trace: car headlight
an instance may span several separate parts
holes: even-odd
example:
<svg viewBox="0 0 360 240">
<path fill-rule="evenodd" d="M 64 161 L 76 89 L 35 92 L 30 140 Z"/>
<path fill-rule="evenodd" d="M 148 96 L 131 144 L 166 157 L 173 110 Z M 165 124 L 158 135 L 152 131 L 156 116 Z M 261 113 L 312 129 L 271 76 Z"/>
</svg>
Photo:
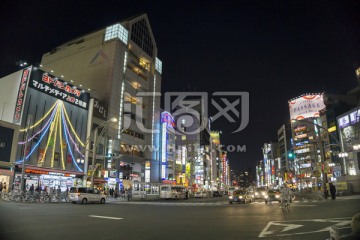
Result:
<svg viewBox="0 0 360 240">
<path fill-rule="evenodd" d="M 267 199 L 269 197 L 266 195 L 263 197 Z"/>
<path fill-rule="evenodd" d="M 244 196 L 239 196 L 240 199 L 244 198 L 242 197 Z"/>
<path fill-rule="evenodd" d="M 281 197 L 279 195 L 275 195 L 276 199 L 277 198 Z"/>
<path fill-rule="evenodd" d="M 258 195 L 257 191 L 256 193 L 255 191 L 255 195 Z"/>
<path fill-rule="evenodd" d="M 233 199 L 233 196 L 229 196 L 229 199 Z"/>
</svg>

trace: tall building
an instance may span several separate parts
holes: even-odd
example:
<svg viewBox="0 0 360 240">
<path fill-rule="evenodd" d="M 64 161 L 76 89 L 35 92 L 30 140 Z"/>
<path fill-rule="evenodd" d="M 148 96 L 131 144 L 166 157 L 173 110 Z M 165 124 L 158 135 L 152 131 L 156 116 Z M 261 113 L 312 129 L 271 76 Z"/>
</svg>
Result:
<svg viewBox="0 0 360 240">
<path fill-rule="evenodd" d="M 274 186 L 278 184 L 277 181 L 277 176 L 276 172 L 278 164 L 279 159 L 278 148 L 278 143 L 276 142 L 270 142 L 268 143 L 264 143 L 264 145 L 262 149 L 263 153 L 264 174 L 264 184 L 270 187 L 270 186 Z"/>
<path fill-rule="evenodd" d="M 111 163 L 105 169 L 113 172 L 119 183 L 118 187 L 122 187 L 122 177 L 124 173 L 120 167 L 126 165 L 131 168 L 126 171 L 131 173 L 129 181 L 145 182 L 145 170 L 148 182 L 159 182 L 161 173 L 158 167 L 159 156 L 158 152 L 144 146 L 154 146 L 160 130 L 155 128 L 159 125 L 159 116 L 160 100 L 157 96 L 161 88 L 162 63 L 158 57 L 158 51 L 149 20 L 146 14 L 141 14 L 127 19 L 88 34 L 79 37 L 63 44 L 44 54 L 41 63 L 42 68 L 77 86 L 81 86 L 89 91 L 92 96 L 104 102 L 108 107 L 108 116 L 117 118 L 116 126 L 107 133 L 106 154 L 114 156 Z M 96 157 L 95 161 L 101 163 L 104 159 Z"/>
<path fill-rule="evenodd" d="M 293 173 L 294 175 L 294 159 L 292 156 L 293 152 L 292 141 L 292 136 L 291 127 L 290 123 L 286 124 L 283 124 L 278 131 L 278 137 L 279 155 L 280 161 L 279 168 L 281 177 L 286 181 L 288 180 L 290 174 L 291 177 Z"/>
</svg>

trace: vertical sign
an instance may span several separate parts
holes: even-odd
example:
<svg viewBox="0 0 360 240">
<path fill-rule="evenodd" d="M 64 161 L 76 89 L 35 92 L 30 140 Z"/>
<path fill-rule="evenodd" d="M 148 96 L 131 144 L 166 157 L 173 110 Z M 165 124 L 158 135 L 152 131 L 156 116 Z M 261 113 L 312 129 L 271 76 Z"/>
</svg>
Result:
<svg viewBox="0 0 360 240">
<path fill-rule="evenodd" d="M 26 93 L 26 89 L 28 84 L 28 80 L 30 75 L 30 68 L 27 68 L 23 70 L 23 71 L 20 83 L 19 88 L 18 94 L 16 102 L 14 115 L 13 122 L 15 124 L 20 124 L 21 122 L 21 116 L 24 104 L 25 95 Z"/>
</svg>

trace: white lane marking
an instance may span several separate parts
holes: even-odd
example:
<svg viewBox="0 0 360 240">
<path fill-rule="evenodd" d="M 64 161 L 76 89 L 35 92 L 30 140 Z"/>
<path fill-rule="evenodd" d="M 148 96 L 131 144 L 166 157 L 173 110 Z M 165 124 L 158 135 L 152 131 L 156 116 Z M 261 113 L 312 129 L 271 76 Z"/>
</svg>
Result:
<svg viewBox="0 0 360 240">
<path fill-rule="evenodd" d="M 270 237 L 278 236 L 277 237 L 297 235 L 302 235 L 316 233 L 329 231 L 331 226 L 331 225 L 342 226 L 340 227 L 346 226 L 351 224 L 351 218 L 333 218 L 329 219 L 310 219 L 302 220 L 280 221 L 270 221 L 261 232 L 258 237 L 259 238 Z M 303 226 L 310 226 L 312 222 L 316 222 L 327 223 L 332 224 L 329 226 L 318 230 L 312 231 L 287 233 L 282 233 L 284 232 L 302 227 Z M 285 227 L 282 230 L 282 231 L 271 228 L 272 225 L 283 226 Z M 300 225 L 299 223 L 303 223 L 305 225 Z M 300 229 L 296 230 L 299 231 Z"/>
<path fill-rule="evenodd" d="M 89 215 L 89 217 L 100 218 L 110 219 L 115 220 L 120 220 L 124 218 L 121 218 L 111 217 L 103 216 L 93 215 Z"/>
<path fill-rule="evenodd" d="M 304 226 L 302 225 L 297 224 L 279 223 L 270 221 L 267 225 L 262 231 L 259 235 L 258 237 L 260 238 L 267 237 L 266 235 L 272 234 L 274 232 L 272 231 L 268 231 L 268 228 L 272 225 L 282 226 L 284 227 L 281 232 L 284 232 L 298 228 Z"/>
</svg>

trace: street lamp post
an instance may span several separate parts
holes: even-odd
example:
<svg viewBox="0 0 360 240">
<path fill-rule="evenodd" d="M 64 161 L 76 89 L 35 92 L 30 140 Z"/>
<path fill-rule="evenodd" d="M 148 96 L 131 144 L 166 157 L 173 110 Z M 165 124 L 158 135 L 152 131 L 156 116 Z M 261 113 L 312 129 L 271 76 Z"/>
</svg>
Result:
<svg viewBox="0 0 360 240">
<path fill-rule="evenodd" d="M 95 165 L 96 153 L 96 149 L 99 133 L 98 135 L 98 130 L 99 128 L 103 128 L 100 134 L 100 137 L 104 133 L 111 122 L 116 122 L 117 120 L 116 118 L 112 118 L 108 120 L 96 127 L 87 139 L 85 146 L 86 147 L 85 152 L 86 150 L 86 156 L 88 156 L 89 148 L 89 144 L 91 140 L 92 137 L 94 137 L 94 139 L 92 151 L 92 162 L 91 167 L 92 165 L 91 181 L 90 186 L 93 187 L 94 185 L 94 181 Z M 87 178 L 87 173 L 84 174 L 86 174 L 85 178 L 85 182 Z M 86 163 L 89 161 L 85 160 L 85 164 Z"/>
</svg>

